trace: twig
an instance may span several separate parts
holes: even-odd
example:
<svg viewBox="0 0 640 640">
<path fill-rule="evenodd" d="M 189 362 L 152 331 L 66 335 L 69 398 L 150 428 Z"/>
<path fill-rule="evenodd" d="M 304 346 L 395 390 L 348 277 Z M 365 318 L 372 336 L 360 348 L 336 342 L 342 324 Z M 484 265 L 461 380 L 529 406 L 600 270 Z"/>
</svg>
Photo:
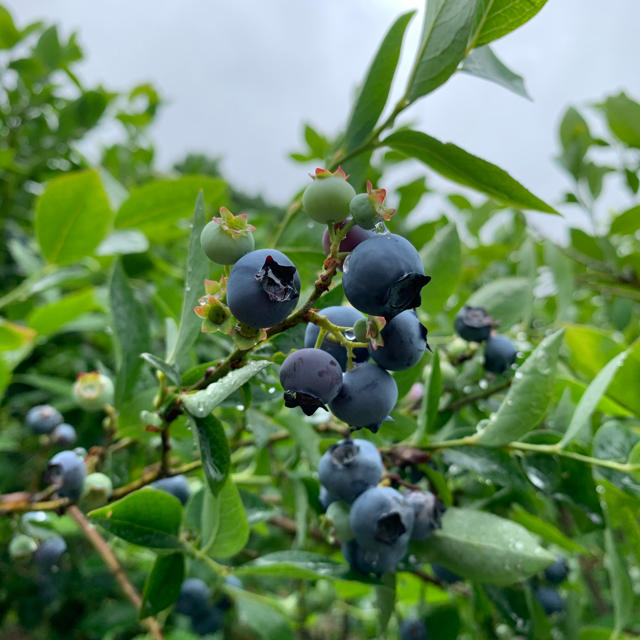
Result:
<svg viewBox="0 0 640 640">
<path fill-rule="evenodd" d="M 438 411 L 443 412 L 456 411 L 463 406 L 474 402 L 477 400 L 486 398 L 507 388 L 511 385 L 513 379 L 509 378 L 496 385 L 469 395 L 463 397 L 453 401 Z"/>
<path fill-rule="evenodd" d="M 139 612 L 142 604 L 141 596 L 129 580 L 124 570 L 113 552 L 106 542 L 95 528 L 89 523 L 84 515 L 77 506 L 72 505 L 67 508 L 67 513 L 74 519 L 93 546 L 103 559 L 109 570 L 121 587 L 126 596 Z M 156 619 L 150 616 L 141 621 L 147 628 L 155 640 L 165 640 L 160 625 Z"/>
</svg>

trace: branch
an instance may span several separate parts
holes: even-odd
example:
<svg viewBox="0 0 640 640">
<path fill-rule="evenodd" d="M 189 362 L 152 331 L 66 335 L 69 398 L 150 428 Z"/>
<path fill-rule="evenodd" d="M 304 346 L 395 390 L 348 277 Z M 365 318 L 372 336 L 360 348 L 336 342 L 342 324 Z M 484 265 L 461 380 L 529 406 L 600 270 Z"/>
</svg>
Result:
<svg viewBox="0 0 640 640">
<path fill-rule="evenodd" d="M 67 512 L 76 522 L 93 546 L 103 559 L 109 570 L 121 587 L 126 596 L 139 612 L 142 604 L 141 596 L 129 580 L 124 570 L 115 555 L 106 542 L 95 528 L 89 523 L 84 515 L 76 505 L 70 505 Z M 160 625 L 154 617 L 148 617 L 141 621 L 147 628 L 152 636 L 156 640 L 165 640 Z"/>
<path fill-rule="evenodd" d="M 512 382 L 512 378 L 508 378 L 496 385 L 469 395 L 463 397 L 451 402 L 440 410 L 439 412 L 456 411 L 463 406 L 474 402 L 477 400 L 487 398 L 494 394 L 499 392 L 509 387 Z"/>
</svg>

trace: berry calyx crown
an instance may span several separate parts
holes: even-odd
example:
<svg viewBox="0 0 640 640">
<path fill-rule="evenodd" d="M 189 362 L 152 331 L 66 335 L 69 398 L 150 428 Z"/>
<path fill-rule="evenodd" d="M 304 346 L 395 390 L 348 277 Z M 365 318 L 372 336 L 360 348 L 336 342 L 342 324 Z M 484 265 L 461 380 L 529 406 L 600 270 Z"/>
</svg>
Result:
<svg viewBox="0 0 640 640">
<path fill-rule="evenodd" d="M 238 238 L 243 237 L 255 230 L 254 226 L 248 223 L 247 218 L 247 214 L 242 213 L 237 215 L 235 215 L 227 208 L 223 206 L 219 208 L 220 217 L 213 217 L 212 220 L 217 223 L 222 231 L 233 238 Z"/>
</svg>

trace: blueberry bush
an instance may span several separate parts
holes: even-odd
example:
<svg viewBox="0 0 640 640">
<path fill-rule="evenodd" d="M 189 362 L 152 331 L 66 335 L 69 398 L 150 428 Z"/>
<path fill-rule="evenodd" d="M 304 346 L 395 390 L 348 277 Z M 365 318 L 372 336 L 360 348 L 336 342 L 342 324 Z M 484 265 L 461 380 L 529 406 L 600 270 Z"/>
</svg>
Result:
<svg viewBox="0 0 640 640">
<path fill-rule="evenodd" d="M 490 44 L 535 16 L 545 0 L 428 0 L 422 36 L 400 100 L 387 104 L 410 12 L 398 17 L 377 49 L 341 131 L 333 137 L 305 125 L 305 149 L 290 156 L 305 166 L 285 208 L 242 193 L 220 175 L 218 158 L 191 153 L 166 174 L 156 169 L 148 127 L 163 102 L 152 85 L 140 85 L 126 94 L 82 85 L 73 70 L 83 54 L 76 40 L 43 23 L 20 26 L 0 6 L 0 192 L 3 244 L 0 302 L 0 637 L 41 639 L 214 638 L 283 640 L 336 638 L 597 640 L 640 637 L 640 106 L 624 92 L 565 110 L 559 129 L 558 165 L 572 185 L 568 193 L 534 195 L 502 168 L 410 126 L 404 114 L 462 70 L 521 93 L 522 79 L 497 58 Z M 545 227 L 558 228 L 559 209 L 582 214 L 586 224 L 550 238 L 532 223 L 530 211 L 546 213 Z M 120 127 L 121 140 L 88 159 L 80 143 L 106 125 Z M 450 186 L 436 190 L 427 182 L 435 172 Z M 603 212 L 609 195 L 628 204 Z M 400 186 L 385 190 L 391 176 L 402 175 Z"/>
</svg>

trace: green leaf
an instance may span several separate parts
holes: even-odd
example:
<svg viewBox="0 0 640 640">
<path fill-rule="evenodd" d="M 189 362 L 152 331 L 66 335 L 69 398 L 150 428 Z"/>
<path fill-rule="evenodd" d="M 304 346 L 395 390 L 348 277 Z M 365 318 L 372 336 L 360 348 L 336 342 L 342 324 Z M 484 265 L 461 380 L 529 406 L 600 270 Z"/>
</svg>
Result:
<svg viewBox="0 0 640 640">
<path fill-rule="evenodd" d="M 249 538 L 249 527 L 245 510 L 238 491 L 230 476 L 228 476 L 219 494 L 215 499 L 218 515 L 218 523 L 215 536 L 211 545 L 205 551 L 214 558 L 228 558 L 234 555 L 244 548 Z"/>
<path fill-rule="evenodd" d="M 196 426 L 203 468 L 207 482 L 212 493 L 217 496 L 224 485 L 230 468 L 230 449 L 222 423 L 211 414 L 203 418 L 197 417 L 192 418 Z"/>
<path fill-rule="evenodd" d="M 106 234 L 112 219 L 112 213 L 98 173 L 94 171 L 82 171 L 67 174 L 50 181 L 36 203 L 35 230 L 38 242 L 43 255 L 49 263 L 64 264 L 72 263 L 92 254 Z"/>
<path fill-rule="evenodd" d="M 617 371 L 612 382 L 609 386 L 607 393 L 620 404 L 630 409 L 635 415 L 640 416 L 640 394 L 634 393 L 629 393 L 629 390 L 636 388 L 640 379 L 640 339 L 637 339 L 628 350 L 628 355 L 624 360 L 622 364 Z"/>
<path fill-rule="evenodd" d="M 114 223 L 117 229 L 134 228 L 142 230 L 150 237 L 164 231 L 173 223 L 190 215 L 193 205 L 200 191 L 204 191 L 204 197 L 209 204 L 217 208 L 226 196 L 226 183 L 221 179 L 202 176 L 185 176 L 180 178 L 157 180 L 131 190 L 130 195 L 117 212 Z"/>
<path fill-rule="evenodd" d="M 528 512 L 520 504 L 514 504 L 509 515 L 511 520 L 520 524 L 533 533 L 539 536 L 548 542 L 564 549 L 569 552 L 587 554 L 587 550 L 581 545 L 565 535 L 552 523 Z"/>
<path fill-rule="evenodd" d="M 581 431 L 590 424 L 591 417 L 596 410 L 601 400 L 615 375 L 627 356 L 627 352 L 624 352 L 614 357 L 598 374 L 589 385 L 582 396 L 574 412 L 566 432 L 558 445 L 562 448 L 577 437 Z"/>
<path fill-rule="evenodd" d="M 488 195 L 499 202 L 517 207 L 557 214 L 553 208 L 535 196 L 503 170 L 495 165 L 473 155 L 451 143 L 443 143 L 425 133 L 409 130 L 401 130 L 393 133 L 381 142 L 395 150 L 417 159 L 450 180 L 475 189 Z"/>
<path fill-rule="evenodd" d="M 20 33 L 16 27 L 9 11 L 4 7 L 0 6 L 0 49 L 11 49 L 21 38 Z"/>
<path fill-rule="evenodd" d="M 416 11 L 410 11 L 400 16 L 392 25 L 381 44 L 369 68 L 363 85 L 360 91 L 348 123 L 345 135 L 345 152 L 350 152 L 364 142 L 366 138 L 375 126 L 386 104 L 398 61 L 405 31 L 409 22 Z"/>
<path fill-rule="evenodd" d="M 472 472 L 484 481 L 493 483 L 500 486 L 528 490 L 529 486 L 521 472 L 517 462 L 506 452 L 499 450 L 480 447 L 458 447 L 442 451 L 443 458 L 447 465 L 455 465 L 460 468 Z"/>
<path fill-rule="evenodd" d="M 171 554 L 158 556 L 145 583 L 142 598 L 142 602 L 139 614 L 140 619 L 157 614 L 175 602 L 179 598 L 185 571 L 184 557 L 182 553 Z"/>
<path fill-rule="evenodd" d="M 279 577 L 290 579 L 302 579 L 315 580 L 321 578 L 333 579 L 343 577 L 349 569 L 346 564 L 334 561 L 319 554 L 305 551 L 280 551 L 266 554 L 251 562 L 242 565 L 234 571 L 235 575 L 242 576 L 247 575 Z"/>
<path fill-rule="evenodd" d="M 598 105 L 605 115 L 610 129 L 615 136 L 621 141 L 631 147 L 640 148 L 640 104 L 628 97 L 625 93 L 622 92 L 615 96 L 608 97 L 603 104 Z"/>
<path fill-rule="evenodd" d="M 35 307 L 28 317 L 27 324 L 41 335 L 49 335 L 55 333 L 69 323 L 75 320 L 80 316 L 99 307 L 95 297 L 95 290 L 91 288 L 72 293 L 54 302 L 40 306 Z"/>
<path fill-rule="evenodd" d="M 618 545 L 615 540 L 613 531 L 609 527 L 605 531 L 605 564 L 609 573 L 614 610 L 615 633 L 620 633 L 631 620 L 633 613 L 634 592 L 626 566 L 626 562 L 621 556 Z"/>
<path fill-rule="evenodd" d="M 445 306 L 446 301 L 457 288 L 460 277 L 462 261 L 460 241 L 455 223 L 450 223 L 437 231 L 433 239 L 423 247 L 420 253 L 425 269 L 425 273 L 433 277 L 424 296 L 423 308 L 435 314 L 438 310 Z"/>
<path fill-rule="evenodd" d="M 392 614 L 395 608 L 396 600 L 396 573 L 388 573 L 381 578 L 382 584 L 375 587 L 376 602 L 376 606 L 378 621 L 378 626 L 380 634 L 384 635 L 386 631 Z"/>
<path fill-rule="evenodd" d="M 147 547 L 161 549 L 172 549 L 180 547 L 179 532 L 182 515 L 182 508 L 178 499 L 166 492 L 154 489 L 143 489 L 132 493 L 121 499 L 89 513 L 89 517 L 95 522 L 114 535 L 134 544 Z"/>
<path fill-rule="evenodd" d="M 604 330 L 589 326 L 575 325 L 569 325 L 566 329 L 565 344 L 569 351 L 569 364 L 571 368 L 589 380 L 593 379 L 606 365 L 612 359 L 624 350 L 623 346 Z"/>
<path fill-rule="evenodd" d="M 559 137 L 563 148 L 560 160 L 563 165 L 571 174 L 576 179 L 581 176 L 584 158 L 593 140 L 587 122 L 575 108 L 571 107 L 567 109 L 564 115 L 559 128 Z"/>
<path fill-rule="evenodd" d="M 134 387 L 140 372 L 142 364 L 139 354 L 150 351 L 151 343 L 148 315 L 142 306 L 135 297 L 120 261 L 116 261 L 110 285 L 110 306 L 115 335 L 120 347 L 120 365 L 116 376 L 115 395 L 115 406 L 119 407 L 122 402 L 133 395 Z"/>
<path fill-rule="evenodd" d="M 543 248 L 545 261 L 551 270 L 556 288 L 556 319 L 560 321 L 566 318 L 568 310 L 573 299 L 574 286 L 573 271 L 573 266 L 571 261 L 556 245 L 546 240 Z"/>
<path fill-rule="evenodd" d="M 444 83 L 456 70 L 458 65 L 465 55 L 477 21 L 477 3 L 466 0 L 433 0 L 427 2 L 421 40 L 405 93 L 406 98 L 410 103 L 429 93 Z"/>
<path fill-rule="evenodd" d="M 426 435 L 432 432 L 437 419 L 439 403 L 442 390 L 442 377 L 440 367 L 440 358 L 438 349 L 435 347 L 430 370 L 426 383 L 424 391 L 419 415 L 418 416 L 418 426 L 412 438 L 413 443 L 417 446 L 424 444 Z"/>
<path fill-rule="evenodd" d="M 513 31 L 534 17 L 545 5 L 547 0 L 490 0 L 485 3 L 485 8 L 479 24 L 479 28 L 471 46 L 479 47 L 504 36 Z"/>
<path fill-rule="evenodd" d="M 177 338 L 175 342 L 171 353 L 168 358 L 168 362 L 172 363 L 185 354 L 193 345 L 201 330 L 201 319 L 195 314 L 194 309 L 199 299 L 204 293 L 204 280 L 208 278 L 210 265 L 207 256 L 202 250 L 200 243 L 200 236 L 205 224 L 204 203 L 203 194 L 201 190 L 197 197 L 190 236 L 183 301 Z"/>
<path fill-rule="evenodd" d="M 261 638 L 265 640 L 294 640 L 294 635 L 291 627 L 288 622 L 277 601 L 243 590 L 232 590 L 236 602 L 238 618 L 255 632 Z"/>
<path fill-rule="evenodd" d="M 640 205 L 636 205 L 615 217 L 611 224 L 610 231 L 611 234 L 619 234 L 630 235 L 636 233 L 640 227 Z"/>
<path fill-rule="evenodd" d="M 498 278 L 491 281 L 479 289 L 470 296 L 466 303 L 471 306 L 485 308 L 489 314 L 500 323 L 500 330 L 504 331 L 522 319 L 526 309 L 530 306 L 532 297 L 531 281 L 527 278 L 515 277 Z"/>
<path fill-rule="evenodd" d="M 486 512 L 460 508 L 449 508 L 444 515 L 441 529 L 436 531 L 427 545 L 413 545 L 412 551 L 418 553 L 423 552 L 430 561 L 440 564 L 460 575 L 479 582 L 502 585 L 507 585 L 527 578 L 539 572 L 554 561 L 555 557 L 540 546 L 534 536 L 518 524 Z"/>
<path fill-rule="evenodd" d="M 527 99 L 532 100 L 526 89 L 523 77 L 512 71 L 500 60 L 489 46 L 484 46 L 472 51 L 465 60 L 460 70 L 471 75 L 493 82 Z"/>
<path fill-rule="evenodd" d="M 230 395 L 272 363 L 267 360 L 252 360 L 242 367 L 232 371 L 219 380 L 209 385 L 203 390 L 192 393 L 185 393 L 181 396 L 184 407 L 194 417 L 201 418 L 207 415 Z"/>
<path fill-rule="evenodd" d="M 151 366 L 165 374 L 168 380 L 174 384 L 179 386 L 181 383 L 181 377 L 176 368 L 155 355 L 146 352 L 140 354 L 140 357 L 151 365 Z"/>
<path fill-rule="evenodd" d="M 547 337 L 540 343 L 514 375 L 514 380 L 505 398 L 497 412 L 490 418 L 486 427 L 477 435 L 477 442 L 486 446 L 501 446 L 517 440 L 537 426 L 543 418 L 552 397 L 558 355 L 564 334 L 564 330 L 559 330 Z"/>
<path fill-rule="evenodd" d="M 132 229 L 115 231 L 105 237 L 95 251 L 96 255 L 101 256 L 126 255 L 146 252 L 149 248 L 149 242 L 146 236 L 142 232 Z"/>
</svg>

